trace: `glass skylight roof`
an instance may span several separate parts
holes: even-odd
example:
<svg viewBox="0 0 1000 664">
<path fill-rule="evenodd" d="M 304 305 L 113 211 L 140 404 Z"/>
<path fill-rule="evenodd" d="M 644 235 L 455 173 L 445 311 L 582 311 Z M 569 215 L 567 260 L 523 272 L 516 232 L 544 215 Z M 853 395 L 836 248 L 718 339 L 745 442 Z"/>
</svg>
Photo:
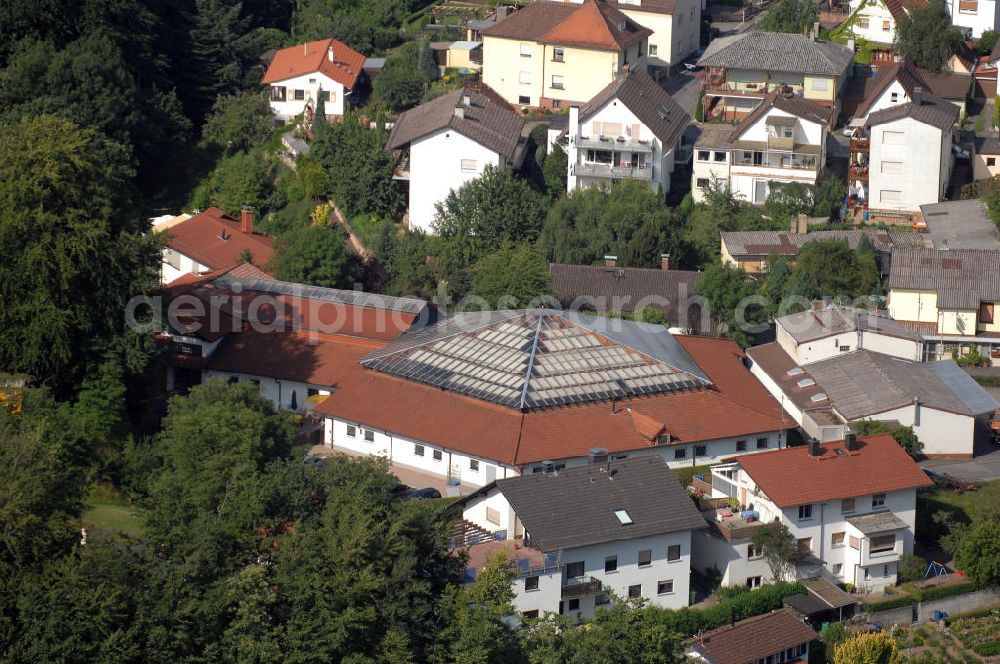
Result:
<svg viewBox="0 0 1000 664">
<path fill-rule="evenodd" d="M 466 313 L 404 336 L 361 360 L 369 368 L 521 410 L 658 393 L 711 384 L 709 380 L 679 343 L 661 326 L 545 310 Z"/>
</svg>

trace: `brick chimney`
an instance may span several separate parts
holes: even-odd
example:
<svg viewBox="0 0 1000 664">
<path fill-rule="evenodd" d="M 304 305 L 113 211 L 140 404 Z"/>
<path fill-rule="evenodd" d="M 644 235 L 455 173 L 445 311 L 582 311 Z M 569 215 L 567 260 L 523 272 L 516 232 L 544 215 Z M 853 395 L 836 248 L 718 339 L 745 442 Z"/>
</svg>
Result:
<svg viewBox="0 0 1000 664">
<path fill-rule="evenodd" d="M 241 210 L 241 231 L 245 234 L 253 234 L 253 207 L 244 205 Z"/>
<path fill-rule="evenodd" d="M 604 266 L 608 268 L 615 268 L 617 261 L 617 256 L 613 255 L 604 255 Z"/>
<path fill-rule="evenodd" d="M 922 92 L 923 94 L 922 86 L 914 86 L 913 90 L 912 99 L 912 103 L 916 106 L 921 106 L 922 102 Z"/>
<path fill-rule="evenodd" d="M 668 271 L 670 268 L 669 253 L 661 253 L 661 262 L 660 266 L 662 271 Z"/>
</svg>

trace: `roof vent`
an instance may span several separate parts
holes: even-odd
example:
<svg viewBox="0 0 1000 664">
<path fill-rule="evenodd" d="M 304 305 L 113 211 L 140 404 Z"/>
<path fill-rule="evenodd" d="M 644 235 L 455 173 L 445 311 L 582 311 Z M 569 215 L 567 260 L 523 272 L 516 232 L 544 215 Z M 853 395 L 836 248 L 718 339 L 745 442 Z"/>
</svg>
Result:
<svg viewBox="0 0 1000 664">
<path fill-rule="evenodd" d="M 591 448 L 588 456 L 591 463 L 602 463 L 608 460 L 608 450 L 603 448 L 598 448 L 594 447 L 596 448 Z"/>
<path fill-rule="evenodd" d="M 857 433 L 852 430 L 845 433 L 845 447 L 847 451 L 856 451 L 858 448 L 858 444 Z"/>
<path fill-rule="evenodd" d="M 846 453 L 844 449 L 840 448 L 835 448 L 834 451 L 837 456 L 842 457 L 846 456 Z"/>
<path fill-rule="evenodd" d="M 543 460 L 541 463 L 545 473 L 554 473 L 555 469 L 554 461 L 549 460 Z"/>
<path fill-rule="evenodd" d="M 467 94 L 463 94 L 461 98 L 461 101 L 462 105 L 467 107 L 471 106 L 471 96 Z"/>
<path fill-rule="evenodd" d="M 621 20 L 619 23 L 619 29 L 622 31 L 627 31 L 628 29 L 628 21 L 626 20 Z"/>
<path fill-rule="evenodd" d="M 669 114 L 669 110 L 663 105 L 659 105 L 656 110 L 657 115 L 661 120 L 666 119 Z"/>
<path fill-rule="evenodd" d="M 224 230 L 226 229 L 222 229 L 219 234 L 218 238 L 224 241 L 228 241 L 230 238 L 229 234 Z"/>
<path fill-rule="evenodd" d="M 819 441 L 814 439 L 809 442 L 808 446 L 809 450 L 809 455 L 816 457 L 821 456 L 822 452 Z"/>
<path fill-rule="evenodd" d="M 464 119 L 464 108 L 461 106 L 456 106 L 454 109 L 454 117 L 458 119 Z"/>
</svg>

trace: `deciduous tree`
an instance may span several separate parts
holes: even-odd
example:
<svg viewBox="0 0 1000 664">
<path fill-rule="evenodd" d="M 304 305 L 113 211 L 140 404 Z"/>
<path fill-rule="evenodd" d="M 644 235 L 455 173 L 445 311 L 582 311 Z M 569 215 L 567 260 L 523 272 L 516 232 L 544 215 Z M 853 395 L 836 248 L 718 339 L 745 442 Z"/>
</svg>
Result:
<svg viewBox="0 0 1000 664">
<path fill-rule="evenodd" d="M 360 277 L 360 264 L 356 255 L 347 251 L 347 235 L 342 229 L 325 225 L 321 226 L 306 226 L 294 228 L 281 236 L 281 245 L 276 260 L 278 278 L 288 281 L 324 287 L 350 289 Z"/>
<path fill-rule="evenodd" d="M 864 633 L 848 638 L 836 647 L 834 659 L 835 664 L 902 664 L 903 658 L 893 636 L 887 632 L 879 632 L 875 633 Z"/>
<path fill-rule="evenodd" d="M 941 71 L 961 44 L 962 38 L 959 29 L 951 24 L 950 18 L 940 0 L 932 0 L 927 6 L 905 13 L 897 20 L 894 46 L 897 53 L 906 59 L 932 71 Z"/>
<path fill-rule="evenodd" d="M 469 294 L 485 300 L 490 308 L 525 308 L 533 301 L 537 303 L 537 298 L 548 294 L 549 288 L 548 264 L 542 254 L 530 243 L 506 244 L 505 246 L 481 259 L 474 266 L 474 275 Z"/>
</svg>

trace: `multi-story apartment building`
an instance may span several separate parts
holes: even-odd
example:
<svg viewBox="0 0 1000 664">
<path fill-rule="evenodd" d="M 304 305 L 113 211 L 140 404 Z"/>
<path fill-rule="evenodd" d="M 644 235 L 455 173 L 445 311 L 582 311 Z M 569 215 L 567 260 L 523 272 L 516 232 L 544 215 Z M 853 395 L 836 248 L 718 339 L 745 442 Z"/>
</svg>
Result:
<svg viewBox="0 0 1000 664">
<path fill-rule="evenodd" d="M 826 162 L 826 149 L 830 108 L 803 99 L 780 89 L 772 89 L 760 103 L 735 129 L 718 125 L 703 125 L 701 136 L 695 141 L 692 174 L 692 191 L 695 201 L 704 201 L 707 186 L 711 184 L 729 188 L 737 198 L 756 204 L 764 204 L 773 183 L 800 183 L 814 186 Z"/>
<path fill-rule="evenodd" d="M 788 448 L 713 466 L 711 473 L 712 496 L 734 498 L 743 509 L 729 510 L 730 516 L 713 518 L 714 529 L 698 533 L 693 544 L 696 568 L 709 569 L 714 566 L 728 575 L 729 583 L 754 586 L 771 580 L 769 567 L 760 563 L 759 554 L 751 545 L 752 529 L 774 522 L 784 524 L 798 544 L 801 558 L 796 565 L 795 577 L 821 577 L 841 583 L 850 583 L 862 591 L 877 591 L 896 583 L 900 558 L 912 552 L 916 514 L 916 489 L 933 483 L 890 435 L 860 437 L 850 434 L 842 441 Z M 733 527 L 743 530 L 741 539 L 726 540 L 721 533 Z"/>
<path fill-rule="evenodd" d="M 996 30 L 1000 23 L 1000 4 L 994 0 L 945 0 L 945 11 L 950 14 L 953 25 L 966 30 L 967 36 L 977 40 L 986 30 Z"/>
<path fill-rule="evenodd" d="M 665 194 L 669 191 L 672 172 L 682 146 L 684 132 L 691 118 L 645 71 L 637 70 L 621 76 L 609 85 L 581 109 L 570 107 L 568 130 L 567 190 L 609 184 L 616 180 L 637 179 L 648 183 L 651 188 Z"/>
<path fill-rule="evenodd" d="M 458 545 L 468 547 L 470 561 L 466 569 L 466 579 L 472 581 L 486 560 L 502 552 L 515 570 L 514 603 L 522 617 L 537 617 L 547 612 L 583 618 L 591 617 L 596 609 L 610 604 L 609 591 L 618 597 L 644 598 L 656 606 L 675 609 L 689 605 L 692 530 L 702 529 L 706 524 L 669 467 L 659 456 L 646 456 L 617 461 L 603 461 L 553 472 L 501 479 L 461 499 L 466 533 Z"/>
</svg>

